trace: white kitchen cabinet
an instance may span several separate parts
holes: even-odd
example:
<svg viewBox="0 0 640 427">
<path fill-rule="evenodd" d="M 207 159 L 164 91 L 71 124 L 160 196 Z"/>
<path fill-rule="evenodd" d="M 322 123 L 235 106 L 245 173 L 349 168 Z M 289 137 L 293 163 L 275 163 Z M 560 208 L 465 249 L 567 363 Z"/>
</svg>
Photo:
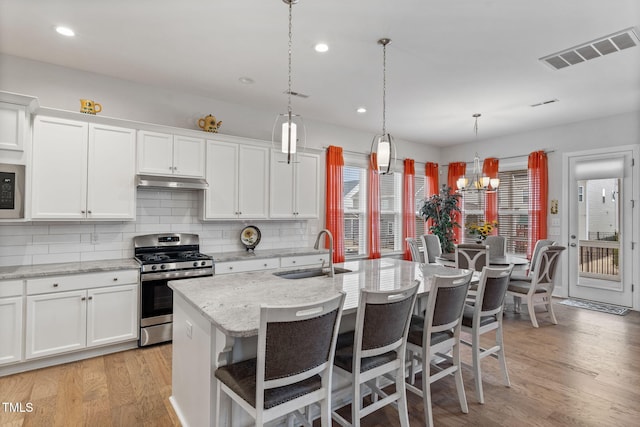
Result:
<svg viewBox="0 0 640 427">
<path fill-rule="evenodd" d="M 216 141 L 207 141 L 207 180 L 209 187 L 205 192 L 205 204 L 204 219 L 263 219 L 268 217 L 269 148 L 263 147 Z"/>
<path fill-rule="evenodd" d="M 26 336 L 26 360 L 84 349 L 92 347 L 138 339 L 138 270 L 124 270 L 122 271 L 106 272 L 27 279 Z M 104 286 L 111 283 L 119 283 L 115 285 Z"/>
<path fill-rule="evenodd" d="M 23 324 L 23 287 L 22 280 L 12 280 L 8 281 L 0 281 L 0 365 L 18 362 L 22 360 Z"/>
<path fill-rule="evenodd" d="M 30 135 L 29 123 L 31 114 L 38 105 L 37 98 L 8 92 L 0 91 L 0 150 L 15 151 L 21 152 L 24 151 Z M 25 159 L 19 154 L 15 156 L 8 155 L 7 157 L 22 164 Z M 4 156 L 0 153 L 0 163 Z"/>
<path fill-rule="evenodd" d="M 118 220 L 135 219 L 135 202 L 136 198 L 135 175 L 135 130 L 129 129 L 50 117 L 37 116 L 34 123 L 31 218 L 36 219 Z"/>
<path fill-rule="evenodd" d="M 145 174 L 203 178 L 205 174 L 205 139 L 180 135 L 168 134 L 141 130 L 138 134 L 138 172 Z"/>
<path fill-rule="evenodd" d="M 264 259 L 258 259 L 238 261 L 219 262 L 215 264 L 215 274 L 219 275 L 244 272 L 276 269 L 280 267 L 280 258 L 266 258 Z"/>
<path fill-rule="evenodd" d="M 319 218 L 319 187 L 320 157 L 314 154 L 306 153 L 297 153 L 296 161 L 289 164 L 283 158 L 283 154 L 272 149 L 271 162 L 270 199 L 270 217 L 274 219 L 298 219 Z"/>
<path fill-rule="evenodd" d="M 93 289 L 87 291 L 88 308 L 87 313 L 87 347 L 109 344 L 138 338 L 138 285 L 124 285 Z"/>
<path fill-rule="evenodd" d="M 86 291 L 82 290 L 27 296 L 26 347 L 26 358 L 28 359 L 82 349 L 86 347 Z"/>
</svg>

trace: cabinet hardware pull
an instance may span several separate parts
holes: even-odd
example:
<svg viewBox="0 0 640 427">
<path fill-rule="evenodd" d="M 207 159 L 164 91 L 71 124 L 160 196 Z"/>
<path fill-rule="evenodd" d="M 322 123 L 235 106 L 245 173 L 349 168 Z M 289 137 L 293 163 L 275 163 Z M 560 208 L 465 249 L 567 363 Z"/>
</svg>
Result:
<svg viewBox="0 0 640 427">
<path fill-rule="evenodd" d="M 53 287 L 57 287 L 60 285 L 57 283 L 53 283 Z"/>
<path fill-rule="evenodd" d="M 90 214 L 93 212 L 90 210 L 88 210 L 87 213 Z"/>
<path fill-rule="evenodd" d="M 81 301 L 85 301 L 86 299 L 86 297 L 82 297 L 81 300 Z"/>
<path fill-rule="evenodd" d="M 264 267 L 267 267 L 267 264 L 265 262 Z"/>
<path fill-rule="evenodd" d="M 81 210 L 81 213 L 83 214 L 86 212 L 83 210 Z"/>
<path fill-rule="evenodd" d="M 93 298 L 94 297 L 90 296 L 89 295 L 88 300 L 92 300 Z"/>
<path fill-rule="evenodd" d="M 114 276 L 113 281 L 118 281 L 118 279 L 119 278 L 115 277 Z"/>
<path fill-rule="evenodd" d="M 230 266 L 229 269 L 232 270 L 233 268 L 233 266 Z"/>
</svg>

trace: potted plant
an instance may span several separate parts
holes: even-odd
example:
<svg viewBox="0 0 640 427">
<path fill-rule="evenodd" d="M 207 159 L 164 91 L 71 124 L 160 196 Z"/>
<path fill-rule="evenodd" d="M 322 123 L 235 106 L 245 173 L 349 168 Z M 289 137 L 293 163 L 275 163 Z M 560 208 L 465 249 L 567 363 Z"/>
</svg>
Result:
<svg viewBox="0 0 640 427">
<path fill-rule="evenodd" d="M 457 193 L 451 191 L 451 187 L 443 186 L 439 194 L 435 194 L 430 197 L 425 199 L 420 209 L 420 215 L 426 220 L 432 219 L 432 225 L 428 228 L 431 233 L 438 236 L 440 240 L 443 253 L 449 253 L 454 252 L 454 238 L 453 231 L 454 227 L 460 228 L 460 224 L 451 217 L 454 212 L 461 212 L 458 203 L 461 196 Z"/>
</svg>

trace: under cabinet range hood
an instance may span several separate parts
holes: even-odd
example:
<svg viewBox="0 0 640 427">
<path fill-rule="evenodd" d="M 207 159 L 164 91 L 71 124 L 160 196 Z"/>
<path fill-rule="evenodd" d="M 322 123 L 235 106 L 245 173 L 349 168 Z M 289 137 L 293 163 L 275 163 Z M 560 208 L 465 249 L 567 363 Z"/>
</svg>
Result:
<svg viewBox="0 0 640 427">
<path fill-rule="evenodd" d="M 207 182 L 205 179 L 197 178 L 191 178 L 167 176 L 143 175 L 137 175 L 137 186 L 140 187 L 163 188 L 168 189 L 185 189 L 189 190 L 194 189 L 206 189 L 209 187 Z"/>
</svg>

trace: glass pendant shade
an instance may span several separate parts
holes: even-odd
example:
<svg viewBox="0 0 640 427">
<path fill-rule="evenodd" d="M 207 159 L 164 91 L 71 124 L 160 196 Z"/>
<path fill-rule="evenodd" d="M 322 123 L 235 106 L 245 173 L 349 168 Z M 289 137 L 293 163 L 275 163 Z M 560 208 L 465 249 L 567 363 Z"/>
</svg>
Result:
<svg viewBox="0 0 640 427">
<path fill-rule="evenodd" d="M 392 173 L 391 164 L 392 160 L 395 160 L 396 155 L 395 146 L 392 136 L 389 133 L 381 135 L 376 135 L 373 139 L 371 149 L 372 153 L 376 153 L 379 173 L 384 174 L 388 174 Z"/>
<path fill-rule="evenodd" d="M 306 131 L 302 117 L 296 114 L 282 113 L 277 116 L 273 127 L 272 140 L 274 143 L 274 149 L 279 143 L 281 152 L 290 156 L 297 153 L 300 147 L 304 147 L 306 143 Z"/>
</svg>

